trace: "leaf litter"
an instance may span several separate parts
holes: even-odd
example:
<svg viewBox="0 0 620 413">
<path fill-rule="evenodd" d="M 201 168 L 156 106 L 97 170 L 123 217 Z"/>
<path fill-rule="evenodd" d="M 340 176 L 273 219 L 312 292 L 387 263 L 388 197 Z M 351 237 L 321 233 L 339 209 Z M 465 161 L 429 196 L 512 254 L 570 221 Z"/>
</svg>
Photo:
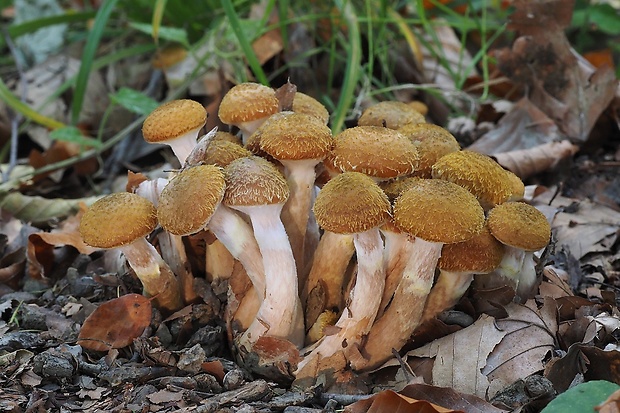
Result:
<svg viewBox="0 0 620 413">
<path fill-rule="evenodd" d="M 601 193 L 613 179 L 613 162 L 619 162 L 618 152 L 602 160 L 591 152 L 582 152 L 588 136 L 618 91 L 609 69 L 592 67 L 571 49 L 563 31 L 570 20 L 565 13 L 549 15 L 548 10 L 568 10 L 572 2 L 558 0 L 551 6 L 538 2 L 517 1 L 509 27 L 519 35 L 511 47 L 498 52 L 499 67 L 515 86 L 531 85 L 526 95 L 492 123 L 491 129 L 468 148 L 493 155 L 502 166 L 533 182 L 551 182 L 550 187 L 534 186 L 529 201 L 546 214 L 553 227 L 553 246 L 537 256 L 542 282 L 536 298 L 523 304 L 512 303 L 511 289 L 470 290 L 455 309 L 455 317 L 433 321 L 434 334 L 414 336 L 401 362 L 393 361 L 360 380 L 351 380 L 348 390 L 367 391 L 367 385 L 379 390 L 389 385 L 401 391 L 386 390 L 356 403 L 340 394 L 331 394 L 332 404 L 350 404 L 346 411 L 498 412 L 530 406 L 537 411 L 555 395 L 584 380 L 604 380 L 620 383 L 620 355 L 616 341 L 620 319 L 616 304 L 620 258 L 618 250 L 620 227 L 619 203 L 611 192 L 603 203 Z M 141 289 L 119 255 L 93 251 L 82 244 L 74 229 L 81 200 L 60 197 L 75 181 L 80 169 L 56 171 L 59 181 L 48 176 L 24 186 L 0 187 L 2 257 L 0 264 L 0 382 L 5 393 L 0 396 L 0 406 L 7 411 L 22 411 L 22 406 L 56 406 L 61 399 L 67 408 L 86 411 L 109 411 L 121 405 L 114 399 L 122 397 L 124 408 L 138 410 L 149 405 L 151 411 L 223 411 L 248 411 L 283 410 L 287 405 L 324 406 L 331 395 L 318 387 L 305 392 L 251 377 L 233 361 L 236 357 L 228 351 L 226 328 L 222 324 L 226 291 L 217 289 L 201 279 L 196 279 L 197 300 L 167 319 L 152 311 L 148 299 L 131 292 Z M 235 77 L 227 62 L 209 61 L 216 69 L 193 84 L 192 91 L 202 96 L 213 114 L 225 89 L 222 80 Z M 55 154 L 47 132 L 34 126 L 26 131 L 46 152 L 32 154 L 30 164 L 36 167 L 75 153 L 75 149 L 62 144 Z M 264 34 L 254 46 L 259 59 L 266 61 L 284 51 L 283 40 L 273 30 Z M 33 85 L 34 101 L 50 94 L 63 79 L 50 79 L 54 83 Z M 96 123 L 103 113 L 103 99 L 93 102 L 83 123 Z M 66 123 L 66 102 L 59 99 L 51 104 L 49 115 Z M 76 61 L 50 59 L 35 70 L 63 67 L 76 71 Z M 196 65 L 195 55 L 182 58 L 177 69 L 184 74 Z M 453 46 L 456 39 L 448 26 L 440 26 L 441 40 Z M 100 79 L 94 78 L 98 96 L 108 96 Z M 166 70 L 171 89 L 177 86 L 174 70 Z M 584 174 L 595 193 L 584 197 Z M 600 406 L 599 411 L 612 411 L 616 398 Z M 552 388 L 538 394 L 533 390 L 540 382 Z M 566 173 L 576 163 L 584 168 Z M 200 54 L 216 47 L 208 43 Z M 423 66 L 433 63 L 427 54 Z M 603 169 L 606 162 L 612 162 L 612 169 Z M 557 56 L 556 62 L 549 62 L 548 55 Z M 199 246 L 205 239 L 192 239 Z"/>
</svg>

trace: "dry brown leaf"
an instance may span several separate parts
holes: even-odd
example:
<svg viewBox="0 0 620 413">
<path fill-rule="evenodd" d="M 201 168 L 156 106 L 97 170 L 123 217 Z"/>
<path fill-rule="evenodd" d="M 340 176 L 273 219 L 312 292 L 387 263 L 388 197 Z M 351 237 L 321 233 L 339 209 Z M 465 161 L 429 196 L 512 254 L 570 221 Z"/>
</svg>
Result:
<svg viewBox="0 0 620 413">
<path fill-rule="evenodd" d="M 136 294 L 128 294 L 115 299 L 111 300 L 100 305 L 85 321 L 80 331 L 77 343 L 87 349 L 98 351 L 106 351 L 111 349 L 124 347 L 132 343 L 134 339 L 140 336 L 146 327 L 150 324 L 151 316 L 151 301 L 142 295 Z"/>
<path fill-rule="evenodd" d="M 501 413 L 505 411 L 494 406 L 482 399 L 473 395 L 461 394 L 450 388 L 437 387 L 424 384 L 412 384 L 405 386 L 399 393 L 405 396 L 416 399 L 425 400 L 435 404 L 458 410 L 462 410 L 468 413 Z"/>
<path fill-rule="evenodd" d="M 540 194 L 533 199 L 534 206 L 549 205 L 559 210 L 551 223 L 552 229 L 557 247 L 567 250 L 578 259 L 582 259 L 585 255 L 595 252 L 609 252 L 611 247 L 617 242 L 620 229 L 620 212 L 614 210 L 605 206 L 594 203 L 587 199 L 579 200 L 556 195 L 554 190 L 549 190 Z"/>
<path fill-rule="evenodd" d="M 36 149 L 31 150 L 29 157 L 29 164 L 36 169 L 41 168 L 50 164 L 65 160 L 78 155 L 85 149 L 75 143 L 63 141 L 54 141 L 48 150 L 42 152 Z M 99 164 L 96 158 L 90 158 L 83 161 L 76 163 L 73 167 L 77 175 L 91 175 L 97 171 Z M 53 171 L 37 175 L 32 178 L 36 181 L 50 176 L 56 183 L 60 181 L 64 172 L 64 168 L 55 172 Z"/>
<path fill-rule="evenodd" d="M 620 390 L 617 390 L 608 397 L 605 401 L 595 408 L 599 413 L 620 413 Z"/>
<path fill-rule="evenodd" d="M 433 385 L 443 387 L 449 387 L 459 392 L 476 395 L 484 398 L 490 383 L 486 376 L 481 371 L 486 365 L 488 356 L 507 333 L 498 329 L 495 324 L 496 320 L 488 315 L 482 315 L 474 324 L 455 333 L 434 341 L 421 348 L 413 350 L 407 353 L 406 357 L 418 357 L 435 358 L 433 369 Z"/>
<path fill-rule="evenodd" d="M 555 302 L 551 299 L 545 299 L 543 306 L 539 310 L 534 300 L 529 300 L 525 305 L 521 305 L 513 303 L 505 307 L 510 315 L 504 319 L 496 320 L 496 326 L 505 334 L 502 340 L 492 351 L 486 361 L 486 365 L 482 369 L 482 374 L 486 375 L 489 381 L 488 398 L 492 397 L 500 390 L 516 381 L 543 369 L 543 360 L 547 354 L 555 348 L 555 336 L 558 328 Z"/>
<path fill-rule="evenodd" d="M 612 67 L 606 66 L 596 69 L 572 49 L 562 29 L 566 24 L 566 12 L 572 10 L 573 2 L 569 0 L 555 0 L 557 6 L 549 5 L 548 1 L 539 0 L 535 1 L 519 0 L 514 3 L 515 11 L 511 17 L 512 27 L 528 34 L 517 38 L 511 48 L 498 51 L 497 56 L 499 69 L 517 84 L 528 85 L 528 95 L 532 102 L 550 117 L 564 134 L 582 142 L 586 140 L 590 131 L 601 114 L 613 99 L 617 83 Z M 556 13 L 557 10 L 565 10 L 562 14 Z"/>
<path fill-rule="evenodd" d="M 344 410 L 345 413 L 378 413 L 382 412 L 401 413 L 455 413 L 460 411 L 448 409 L 423 400 L 417 400 L 402 395 L 391 390 L 385 390 L 367 399 L 359 401 L 348 406 Z"/>
<path fill-rule="evenodd" d="M 535 147 L 548 142 L 557 140 L 559 137 L 558 129 L 554 122 L 544 113 L 538 108 L 526 97 L 524 97 L 512 106 L 509 112 L 502 117 L 494 128 L 485 134 L 466 149 L 490 155 L 499 153 Z"/>
<path fill-rule="evenodd" d="M 80 210 L 77 215 L 69 217 L 61 223 L 58 228 L 48 232 L 40 232 L 32 234 L 28 237 L 27 254 L 28 261 L 31 266 L 29 271 L 31 276 L 38 277 L 44 277 L 50 272 L 54 265 L 54 248 L 68 245 L 77 249 L 80 253 L 88 255 L 98 250 L 85 244 L 79 232 L 79 226 L 81 218 L 87 207 L 84 203 L 80 203 Z"/>
<path fill-rule="evenodd" d="M 567 140 L 563 140 L 558 142 L 550 142 L 526 149 L 507 151 L 509 152 L 495 153 L 493 156 L 500 165 L 516 174 L 523 179 L 555 167 L 561 160 L 571 157 L 578 152 L 579 147 Z"/>
</svg>

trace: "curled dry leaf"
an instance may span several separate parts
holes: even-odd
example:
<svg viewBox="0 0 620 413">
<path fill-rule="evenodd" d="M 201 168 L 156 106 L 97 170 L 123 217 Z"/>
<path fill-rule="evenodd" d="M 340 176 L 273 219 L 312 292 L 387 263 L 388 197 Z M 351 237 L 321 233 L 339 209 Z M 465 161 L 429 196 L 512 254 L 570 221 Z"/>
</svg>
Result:
<svg viewBox="0 0 620 413">
<path fill-rule="evenodd" d="M 63 219 L 77 212 L 81 203 L 89 205 L 95 202 L 100 197 L 96 196 L 78 199 L 68 199 L 58 198 L 50 199 L 37 196 L 32 196 L 24 195 L 18 192 L 13 192 L 6 194 L 0 194 L 0 208 L 9 212 L 17 219 L 34 224 L 47 224 L 50 220 L 57 219 Z"/>
<path fill-rule="evenodd" d="M 82 254 L 88 255 L 98 250 L 98 249 L 85 245 L 79 232 L 79 226 L 81 217 L 87 208 L 85 204 L 81 202 L 80 209 L 77 215 L 69 217 L 64 221 L 55 229 L 50 232 L 39 232 L 32 234 L 28 237 L 27 254 L 27 259 L 31 266 L 29 271 L 31 276 L 40 277 L 45 277 L 51 270 L 54 263 L 54 254 L 53 252 L 55 248 L 67 245 L 74 247 Z"/>
<path fill-rule="evenodd" d="M 595 408 L 599 413 L 620 413 L 620 390 L 617 390 L 611 394 L 605 401 Z"/>
<path fill-rule="evenodd" d="M 499 153 L 493 155 L 497 162 L 505 168 L 511 171 L 523 179 L 555 167 L 560 161 L 566 158 L 572 157 L 580 148 L 567 140 L 563 140 L 558 142 L 551 142 L 536 146 L 531 148 Z"/>
<path fill-rule="evenodd" d="M 124 347 L 132 343 L 134 339 L 140 336 L 146 327 L 150 324 L 151 316 L 151 301 L 142 295 L 136 294 L 128 294 L 102 304 L 86 319 L 80 331 L 77 343 L 87 349 L 98 351 L 107 351 L 111 349 Z"/>
<path fill-rule="evenodd" d="M 405 413 L 443 413 L 462 412 L 459 410 L 452 410 L 434 404 L 424 400 L 417 400 L 395 392 L 391 390 L 385 390 L 367 399 L 359 401 L 348 406 L 344 410 L 345 413 L 369 413 L 382 412 Z"/>
</svg>

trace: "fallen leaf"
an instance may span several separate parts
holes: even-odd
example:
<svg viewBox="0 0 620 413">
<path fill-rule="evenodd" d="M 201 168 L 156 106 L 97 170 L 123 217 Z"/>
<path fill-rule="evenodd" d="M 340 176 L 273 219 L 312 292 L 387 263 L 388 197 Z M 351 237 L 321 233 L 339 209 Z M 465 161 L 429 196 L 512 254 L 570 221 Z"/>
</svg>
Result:
<svg viewBox="0 0 620 413">
<path fill-rule="evenodd" d="M 101 304 L 85 321 L 78 336 L 78 344 L 87 349 L 98 351 L 106 351 L 110 349 L 124 347 L 132 343 L 134 339 L 140 336 L 146 327 L 150 324 L 151 316 L 151 301 L 142 295 L 136 294 L 128 294 Z"/>
<path fill-rule="evenodd" d="M 579 147 L 566 140 L 557 142 L 555 141 L 539 145 L 528 149 L 513 150 L 506 152 L 492 154 L 493 156 L 500 165 L 524 179 L 536 174 L 552 169 L 557 166 L 559 162 L 574 155 L 578 152 Z"/>
<path fill-rule="evenodd" d="M 492 397 L 495 393 L 519 379 L 526 377 L 544 368 L 543 361 L 549 352 L 553 351 L 555 347 L 555 335 L 558 329 L 557 320 L 557 312 L 554 300 L 546 298 L 542 307 L 538 309 L 534 300 L 530 300 L 524 305 L 513 303 L 507 306 L 508 318 L 496 320 L 496 328 L 503 332 L 504 336 L 501 341 L 488 356 L 486 364 L 482 369 L 482 374 L 486 375 L 489 381 L 488 397 Z"/>
<path fill-rule="evenodd" d="M 345 413 L 377 413 L 382 412 L 403 413 L 455 413 L 460 411 L 448 409 L 434 404 L 424 400 L 417 400 L 403 395 L 390 390 L 385 390 L 367 399 L 356 402 L 348 406 L 344 410 Z"/>
<path fill-rule="evenodd" d="M 482 399 L 472 395 L 459 393 L 450 388 L 437 387 L 424 384 L 410 384 L 398 392 L 405 396 L 416 399 L 425 400 L 438 405 L 457 410 L 461 410 L 470 413 L 501 413 L 505 411 L 494 406 Z"/>
<path fill-rule="evenodd" d="M 11 213 L 18 219 L 35 224 L 48 224 L 51 219 L 62 219 L 74 214 L 79 210 L 79 206 L 82 202 L 89 206 L 101 197 L 96 196 L 78 199 L 67 199 L 59 198 L 51 199 L 38 196 L 32 196 L 24 195 L 18 192 L 12 192 L 0 197 L 0 207 Z"/>
<path fill-rule="evenodd" d="M 613 392 L 604 402 L 594 408 L 600 413 L 620 413 L 620 389 Z"/>
<path fill-rule="evenodd" d="M 408 352 L 405 357 L 423 357 L 435 359 L 432 373 L 432 385 L 452 388 L 456 391 L 485 398 L 490 382 L 486 375 L 482 373 L 482 369 L 487 365 L 487 358 L 497 344 L 501 342 L 507 332 L 501 330 L 496 327 L 496 320 L 492 317 L 483 314 L 475 323 L 467 328 L 432 342 L 423 347 Z"/>
</svg>

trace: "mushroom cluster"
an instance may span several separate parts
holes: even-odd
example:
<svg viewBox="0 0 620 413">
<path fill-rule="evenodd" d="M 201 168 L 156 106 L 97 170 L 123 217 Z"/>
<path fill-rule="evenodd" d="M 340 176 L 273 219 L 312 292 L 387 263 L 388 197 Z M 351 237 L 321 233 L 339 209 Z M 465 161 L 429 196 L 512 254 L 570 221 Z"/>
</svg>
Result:
<svg viewBox="0 0 620 413">
<path fill-rule="evenodd" d="M 145 295 L 156 297 L 156 306 L 171 313 L 193 299 L 183 237 L 209 230 L 216 240 L 206 247 L 207 275 L 211 280 L 229 278 L 230 297 L 226 323 L 238 359 L 258 373 L 274 372 L 295 379 L 302 385 L 310 384 L 323 372 L 367 371 L 381 365 L 405 344 L 417 326 L 455 305 L 467 290 L 475 274 L 491 273 L 510 280 L 520 298 L 527 298 L 535 292 L 536 280 L 533 252 L 546 247 L 550 237 L 550 225 L 537 209 L 521 201 L 525 190 L 522 181 L 487 156 L 464 150 L 447 130 L 425 122 L 425 115 L 411 105 L 385 101 L 365 110 L 357 125 L 335 135 L 328 129 L 328 111 L 317 101 L 290 88 L 284 97 L 269 87 L 245 82 L 232 88 L 222 101 L 219 114 L 221 121 L 239 129 L 242 140 L 229 133 L 212 131 L 197 139 L 207 116 L 200 103 L 186 100 L 172 101 L 156 109 L 144 122 L 144 139 L 172 146 L 181 167 L 166 180 L 144 181 L 132 187 L 130 193 L 109 195 L 94 204 L 83 217 L 80 230 L 86 243 L 101 248 L 120 247 L 143 285 Z M 175 251 L 166 262 L 145 238 L 158 224 L 168 238 L 165 246 Z"/>
</svg>

